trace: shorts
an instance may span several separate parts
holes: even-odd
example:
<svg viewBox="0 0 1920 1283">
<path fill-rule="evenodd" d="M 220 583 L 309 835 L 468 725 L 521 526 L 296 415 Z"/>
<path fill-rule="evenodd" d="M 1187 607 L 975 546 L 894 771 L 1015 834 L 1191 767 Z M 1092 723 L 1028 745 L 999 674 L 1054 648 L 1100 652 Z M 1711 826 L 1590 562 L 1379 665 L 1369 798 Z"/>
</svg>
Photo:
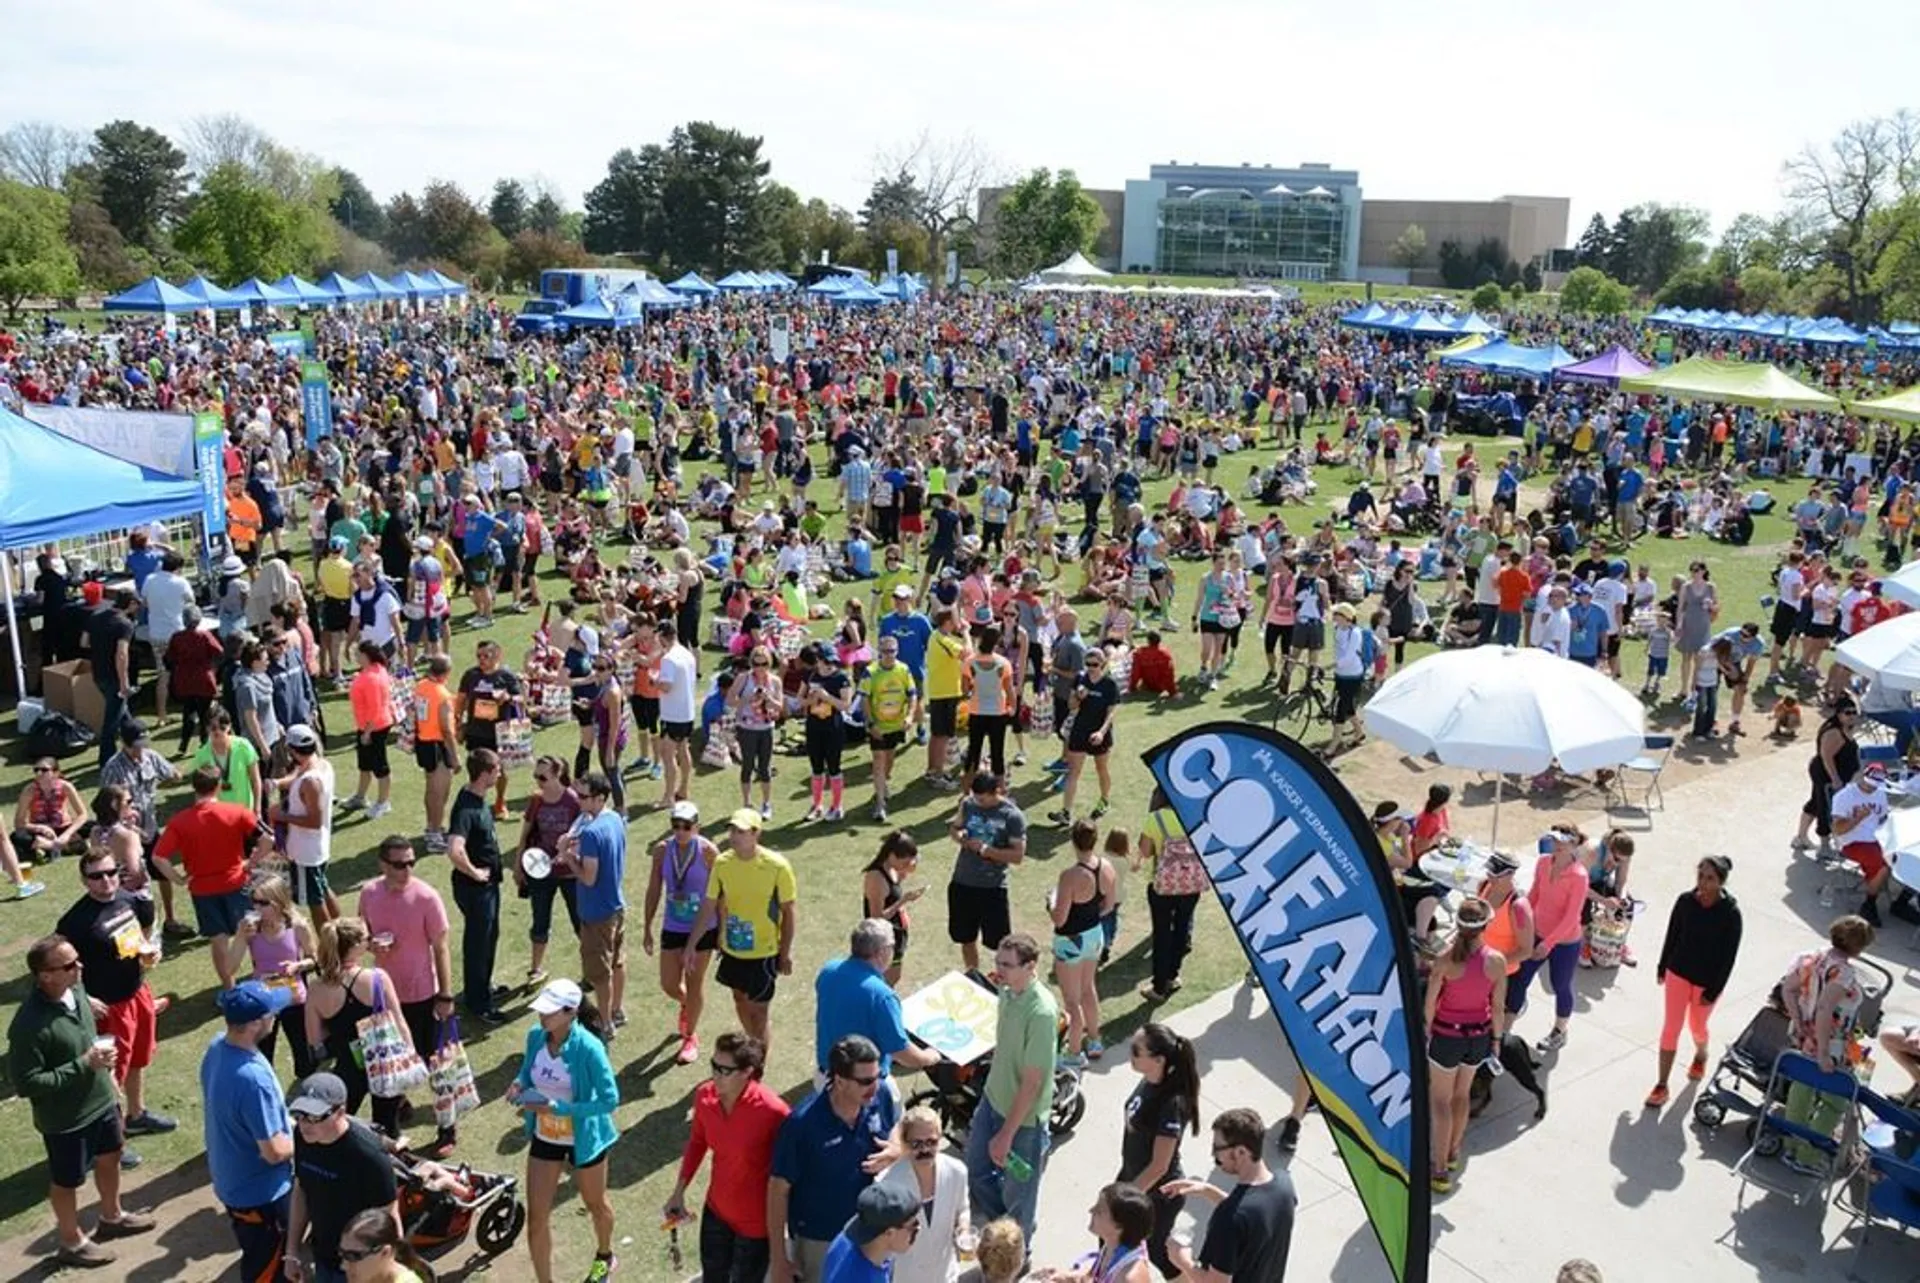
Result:
<svg viewBox="0 0 1920 1283">
<path fill-rule="evenodd" d="M 1105 935 L 1103 927 L 1097 924 L 1075 935 L 1055 934 L 1052 942 L 1053 956 L 1057 962 L 1074 963 L 1098 958 L 1105 947 Z"/>
<path fill-rule="evenodd" d="M 445 619 L 439 615 L 416 619 L 407 619 L 405 633 L 406 640 L 409 645 L 416 645 L 426 642 L 438 643 L 445 638 Z"/>
<path fill-rule="evenodd" d="M 1609 659 L 1616 659 L 1620 654 L 1622 639 L 1620 633 L 1616 631 L 1608 635 L 1605 643 L 1604 652 Z"/>
<path fill-rule="evenodd" d="M 1318 651 L 1324 647 L 1325 639 L 1324 621 L 1319 620 L 1295 621 L 1292 634 L 1292 644 L 1294 649 L 1309 652 Z"/>
<path fill-rule="evenodd" d="M 96 1160 L 103 1155 L 119 1153 L 125 1144 L 120 1108 L 116 1105 L 102 1117 L 80 1128 L 43 1137 L 48 1159 L 50 1184 L 56 1188 L 77 1189 L 83 1185 Z"/>
<path fill-rule="evenodd" d="M 686 742 L 692 739 L 695 724 L 691 721 L 664 721 L 660 721 L 660 733 L 670 740 L 678 742 Z"/>
<path fill-rule="evenodd" d="M 593 726 L 595 722 L 595 703 L 599 689 L 593 687 L 583 688 L 574 686 L 571 690 L 571 711 L 575 723 L 584 727 Z"/>
<path fill-rule="evenodd" d="M 918 535 L 924 532 L 924 517 L 919 514 L 903 514 L 899 518 L 899 530 L 902 535 Z"/>
<path fill-rule="evenodd" d="M 1871 882 L 1885 873 L 1889 866 L 1883 849 L 1877 841 L 1866 841 L 1846 844 L 1841 849 L 1842 856 L 1858 865 L 1865 880 Z"/>
<path fill-rule="evenodd" d="M 928 702 L 929 726 L 929 734 L 934 737 L 949 738 L 955 735 L 957 727 L 957 715 L 960 704 L 959 697 L 933 699 Z"/>
<path fill-rule="evenodd" d="M 1199 632 L 1203 635 L 1225 635 L 1229 630 L 1228 628 L 1216 620 L 1202 618 L 1199 622 Z"/>
<path fill-rule="evenodd" d="M 593 987 L 596 994 L 603 1000 L 609 992 L 614 971 L 624 965 L 624 908 L 597 922 L 582 921 L 578 928 L 582 965 L 582 980 Z"/>
<path fill-rule="evenodd" d="M 245 889 L 222 894 L 205 896 L 193 895 L 192 901 L 197 927 L 201 935 L 209 938 L 236 934 L 243 918 L 251 911 L 251 896 Z"/>
<path fill-rule="evenodd" d="M 1786 645 L 1798 631 L 1800 615 L 1797 606 L 1788 604 L 1783 601 L 1776 603 L 1770 631 L 1775 644 Z"/>
<path fill-rule="evenodd" d="M 643 733 L 654 734 L 658 732 L 660 723 L 660 702 L 657 697 L 635 696 L 632 702 L 634 719 L 638 730 Z"/>
<path fill-rule="evenodd" d="M 949 938 L 952 943 L 964 945 L 978 941 L 990 949 L 995 948 L 1012 931 L 1008 893 L 1005 887 L 977 887 L 949 882 L 947 889 Z"/>
<path fill-rule="evenodd" d="M 390 728 L 380 728 L 364 732 L 367 742 L 360 742 L 356 735 L 355 756 L 357 769 L 380 779 L 387 778 L 390 774 L 387 750 Z"/>
<path fill-rule="evenodd" d="M 585 1170 L 593 1168 L 605 1162 L 612 1146 L 604 1147 L 594 1158 L 583 1164 L 575 1162 L 573 1146 L 556 1144 L 536 1137 L 529 1142 L 528 1156 L 530 1160 L 561 1163 L 575 1170 Z"/>
<path fill-rule="evenodd" d="M 1647 673 L 1650 678 L 1663 678 L 1669 673 L 1669 657 L 1665 655 L 1654 656 L 1650 654 L 1647 658 Z"/>
<path fill-rule="evenodd" d="M 660 936 L 660 950 L 665 951 L 684 951 L 687 946 L 690 933 L 686 931 L 676 931 L 663 929 Z M 715 926 L 702 935 L 694 947 L 696 952 L 711 953 L 718 947 L 718 927 Z"/>
<path fill-rule="evenodd" d="M 469 559 L 464 569 L 464 578 L 470 587 L 486 588 L 491 582 L 494 568 L 488 555 L 483 553 Z"/>
<path fill-rule="evenodd" d="M 778 977 L 778 958 L 742 958 L 722 952 L 715 975 L 719 984 L 736 992 L 739 997 L 749 1002 L 770 1004 L 775 995 Z"/>
<path fill-rule="evenodd" d="M 443 741 L 416 742 L 414 753 L 416 762 L 421 770 L 430 774 L 438 770 L 453 770 L 455 763 L 451 747 Z"/>
<path fill-rule="evenodd" d="M 335 599 L 324 596 L 321 601 L 320 615 L 321 627 L 324 632 L 338 633 L 347 631 L 351 625 L 353 614 L 351 601 L 347 599 Z"/>
<path fill-rule="evenodd" d="M 1477 1066 L 1489 1058 L 1493 1051 L 1491 1025 L 1478 1027 L 1477 1031 L 1462 1031 L 1450 1033 L 1433 1032 L 1429 1038 L 1428 1059 L 1436 1067 L 1449 1070 L 1466 1066 Z"/>
<path fill-rule="evenodd" d="M 1071 753 L 1087 754 L 1097 758 L 1106 756 L 1113 747 L 1113 736 L 1109 733 L 1097 747 L 1090 744 L 1091 729 L 1083 733 L 1076 723 L 1070 731 L 1066 744 L 1066 750 Z"/>
<path fill-rule="evenodd" d="M 113 1073 L 116 1083 L 122 1084 L 131 1069 L 143 1069 L 151 1064 L 157 1040 L 157 1012 L 151 990 L 143 983 L 133 996 L 120 1002 L 107 1004 L 107 1015 L 97 1023 L 98 1036 L 111 1036 L 115 1041 L 117 1055 Z"/>
<path fill-rule="evenodd" d="M 1805 637 L 1811 640 L 1830 640 L 1836 637 L 1838 632 L 1837 624 L 1833 622 L 1809 622 L 1802 631 Z"/>
<path fill-rule="evenodd" d="M 905 744 L 906 734 L 903 729 L 883 732 L 869 732 L 868 743 L 871 752 L 896 752 Z"/>
<path fill-rule="evenodd" d="M 292 865 L 293 877 L 293 890 L 296 903 L 304 906 L 323 903 L 331 893 L 326 865 Z"/>
<path fill-rule="evenodd" d="M 498 569 L 503 582 L 509 580 L 520 572 L 522 568 L 522 550 L 517 546 L 510 547 L 502 546 L 502 562 Z"/>
</svg>

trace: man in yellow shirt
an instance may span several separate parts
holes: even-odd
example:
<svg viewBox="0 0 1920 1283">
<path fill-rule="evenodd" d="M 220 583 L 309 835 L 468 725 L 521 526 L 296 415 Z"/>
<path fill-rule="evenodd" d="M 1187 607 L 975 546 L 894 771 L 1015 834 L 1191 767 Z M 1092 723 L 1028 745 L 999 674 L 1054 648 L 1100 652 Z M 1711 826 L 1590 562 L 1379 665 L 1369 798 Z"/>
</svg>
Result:
<svg viewBox="0 0 1920 1283">
<path fill-rule="evenodd" d="M 340 536 L 329 539 L 328 552 L 317 567 L 317 579 L 321 591 L 320 612 L 321 631 L 320 644 L 322 677 L 338 686 L 342 678 L 341 650 L 352 624 L 352 565 L 347 556 L 346 540 Z"/>
<path fill-rule="evenodd" d="M 969 648 L 956 608 L 948 607 L 935 614 L 935 631 L 929 643 L 926 661 L 926 694 L 929 722 L 927 781 L 937 791 L 950 792 L 958 786 L 947 769 L 949 741 L 956 735 L 962 694 L 962 670 Z"/>
<path fill-rule="evenodd" d="M 704 899 L 688 940 L 699 940 L 711 926 L 720 928 L 717 982 L 733 991 L 736 1014 L 743 1031 L 770 1048 L 770 1008 L 780 976 L 791 975 L 795 925 L 796 882 L 787 857 L 759 845 L 762 815 L 751 807 L 740 807 L 729 818 L 730 853 L 722 855 L 711 870 Z M 684 951 L 690 966 L 698 960 L 698 950 Z"/>
<path fill-rule="evenodd" d="M 900 644 L 897 638 L 882 636 L 877 643 L 877 661 L 862 687 L 870 746 L 873 758 L 872 772 L 875 793 L 873 819 L 886 822 L 890 772 L 895 755 L 905 743 L 908 729 L 918 719 L 920 702 L 913 675 L 899 659 Z"/>
</svg>

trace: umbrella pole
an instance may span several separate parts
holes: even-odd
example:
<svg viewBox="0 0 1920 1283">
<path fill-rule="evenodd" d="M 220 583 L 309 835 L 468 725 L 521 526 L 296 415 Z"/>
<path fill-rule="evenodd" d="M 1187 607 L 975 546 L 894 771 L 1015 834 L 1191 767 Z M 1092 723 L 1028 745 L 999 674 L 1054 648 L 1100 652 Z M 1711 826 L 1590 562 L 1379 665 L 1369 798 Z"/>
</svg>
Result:
<svg viewBox="0 0 1920 1283">
<path fill-rule="evenodd" d="M 1497 849 L 1498 826 L 1504 787 L 1504 774 L 1496 773 L 1496 792 L 1495 803 L 1489 847 L 1492 851 Z"/>
</svg>

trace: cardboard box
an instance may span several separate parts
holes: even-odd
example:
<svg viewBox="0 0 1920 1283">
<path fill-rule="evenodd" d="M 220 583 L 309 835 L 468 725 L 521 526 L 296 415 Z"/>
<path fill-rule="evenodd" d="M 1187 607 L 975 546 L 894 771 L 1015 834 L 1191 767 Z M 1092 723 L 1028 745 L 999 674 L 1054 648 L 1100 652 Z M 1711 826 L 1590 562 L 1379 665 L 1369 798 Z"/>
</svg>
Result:
<svg viewBox="0 0 1920 1283">
<path fill-rule="evenodd" d="M 70 716 L 75 716 L 74 691 L 76 684 L 83 683 L 91 686 L 90 664 L 82 659 L 44 666 L 42 673 L 42 696 L 46 708 Z"/>
<path fill-rule="evenodd" d="M 74 680 L 72 688 L 73 718 L 97 733 L 103 727 L 105 711 L 105 700 L 99 688 L 92 678 L 89 665 L 88 671 L 80 675 Z"/>
</svg>

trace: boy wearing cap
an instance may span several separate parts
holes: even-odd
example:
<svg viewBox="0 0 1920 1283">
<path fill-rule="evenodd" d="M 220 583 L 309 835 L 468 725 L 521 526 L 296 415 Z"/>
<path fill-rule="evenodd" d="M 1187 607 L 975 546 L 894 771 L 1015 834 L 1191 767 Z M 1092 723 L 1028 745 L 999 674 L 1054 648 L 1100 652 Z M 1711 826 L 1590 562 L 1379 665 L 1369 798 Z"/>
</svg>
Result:
<svg viewBox="0 0 1920 1283">
<path fill-rule="evenodd" d="M 749 807 L 740 807 L 729 818 L 730 852 L 721 856 L 713 868 L 699 914 L 688 936 L 697 941 L 710 926 L 720 926 L 720 958 L 716 972 L 718 983 L 734 991 L 735 1011 L 745 1032 L 770 1048 L 769 1009 L 781 975 L 791 975 L 795 922 L 796 883 L 792 869 L 784 854 L 760 847 L 761 814 Z"/>
<path fill-rule="evenodd" d="M 1842 855 L 1861 867 L 1865 897 L 1858 913 L 1877 929 L 1883 924 L 1877 903 L 1890 877 L 1890 867 L 1877 836 L 1889 813 L 1889 798 L 1885 783 L 1885 767 L 1878 762 L 1867 765 L 1856 778 L 1835 794 L 1832 801 L 1833 835 Z"/>
<path fill-rule="evenodd" d="M 310 1075 L 292 1090 L 287 1109 L 294 1122 L 294 1185 L 288 1218 L 282 1272 L 289 1283 L 302 1283 L 311 1276 L 319 1283 L 345 1283 L 339 1241 L 346 1224 L 362 1211 L 379 1208 L 399 1219 L 395 1170 L 380 1138 L 369 1125 L 346 1113 L 347 1089 L 338 1076 L 323 1072 Z M 311 1247 L 312 1266 L 299 1254 L 303 1241 Z"/>
<path fill-rule="evenodd" d="M 920 1231 L 920 1203 L 913 1192 L 897 1184 L 875 1184 L 862 1191 L 857 1200 L 855 1215 L 828 1248 L 820 1278 L 822 1283 L 884 1283 L 892 1278 L 892 1261 L 911 1247 Z"/>
<path fill-rule="evenodd" d="M 241 1253 L 241 1278 L 249 1280 L 273 1279 L 278 1275 L 291 1211 L 294 1148 L 291 1119 L 271 1064 L 257 1048 L 275 1027 L 275 1019 L 295 997 L 292 988 L 272 988 L 250 979 L 223 992 L 217 1000 L 227 1028 L 209 1044 L 198 1071 L 203 1103 L 204 1144 L 215 1197 L 222 1203 Z"/>
</svg>

